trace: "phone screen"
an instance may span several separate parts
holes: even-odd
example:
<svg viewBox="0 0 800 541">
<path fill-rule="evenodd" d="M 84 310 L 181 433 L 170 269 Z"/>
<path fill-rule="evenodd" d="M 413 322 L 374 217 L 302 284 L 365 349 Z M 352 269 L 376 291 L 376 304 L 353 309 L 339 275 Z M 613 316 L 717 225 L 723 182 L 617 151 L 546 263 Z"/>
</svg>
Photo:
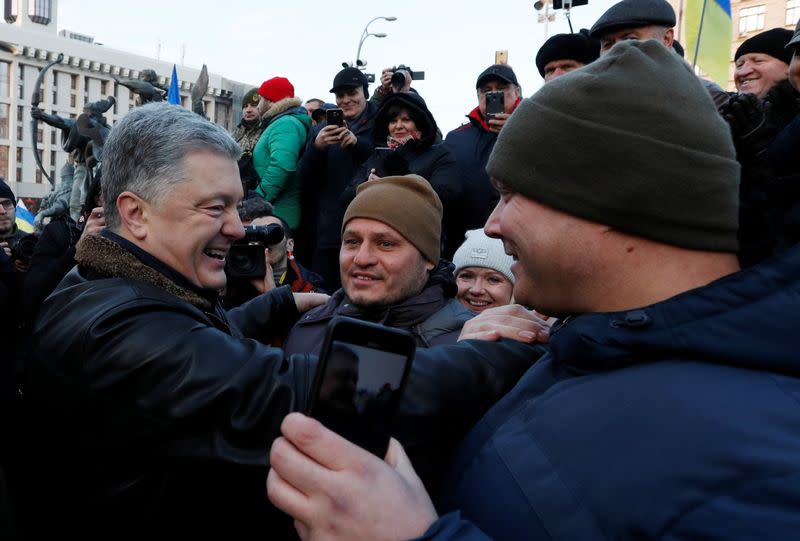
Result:
<svg viewBox="0 0 800 541">
<path fill-rule="evenodd" d="M 386 452 L 391 434 L 391 422 L 400 399 L 407 366 L 410 360 L 408 355 L 386 351 L 352 343 L 334 340 L 330 345 L 311 413 L 317 419 L 327 427 L 353 442 L 383 458 Z"/>
</svg>

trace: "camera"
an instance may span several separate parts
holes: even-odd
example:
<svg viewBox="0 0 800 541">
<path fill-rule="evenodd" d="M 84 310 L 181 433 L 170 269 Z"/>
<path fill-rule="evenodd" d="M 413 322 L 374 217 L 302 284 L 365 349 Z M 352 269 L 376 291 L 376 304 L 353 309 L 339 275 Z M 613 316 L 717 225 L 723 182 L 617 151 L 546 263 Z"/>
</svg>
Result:
<svg viewBox="0 0 800 541">
<path fill-rule="evenodd" d="M 266 247 L 277 244 L 284 239 L 284 230 L 280 224 L 270 224 L 266 225 L 250 226 L 245 227 L 245 236 L 233 244 L 226 258 L 225 269 L 227 275 L 231 277 L 258 278 L 265 277 L 266 267 L 264 256 L 264 251 Z"/>
<path fill-rule="evenodd" d="M 38 241 L 38 235 L 31 233 L 18 238 L 10 246 L 12 259 L 25 263 L 30 262 L 34 252 L 35 247 Z"/>
<path fill-rule="evenodd" d="M 421 71 L 415 72 L 409 67 L 403 64 L 401 64 L 394 69 L 391 79 L 391 85 L 397 93 L 405 86 L 405 71 L 410 75 L 412 80 L 424 80 L 424 72 Z"/>
</svg>

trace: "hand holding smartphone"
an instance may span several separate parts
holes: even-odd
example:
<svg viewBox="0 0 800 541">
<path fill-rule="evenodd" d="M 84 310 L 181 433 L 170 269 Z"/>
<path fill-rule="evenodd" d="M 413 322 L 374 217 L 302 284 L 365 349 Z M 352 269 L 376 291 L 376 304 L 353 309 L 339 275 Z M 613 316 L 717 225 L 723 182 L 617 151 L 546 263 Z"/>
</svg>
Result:
<svg viewBox="0 0 800 541">
<path fill-rule="evenodd" d="M 411 334 L 405 331 L 344 317 L 335 317 L 329 323 L 314 382 L 310 401 L 307 413 L 332 430 L 381 458 L 385 457 L 391 435 L 393 419 L 399 404 L 415 351 L 415 343 Z"/>
</svg>

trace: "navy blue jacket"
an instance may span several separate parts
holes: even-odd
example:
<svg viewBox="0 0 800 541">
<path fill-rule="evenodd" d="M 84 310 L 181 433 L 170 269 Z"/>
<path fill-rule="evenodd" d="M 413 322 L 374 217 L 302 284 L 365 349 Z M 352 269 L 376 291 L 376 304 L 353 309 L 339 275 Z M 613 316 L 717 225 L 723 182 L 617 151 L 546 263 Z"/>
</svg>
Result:
<svg viewBox="0 0 800 541">
<path fill-rule="evenodd" d="M 675 540 L 680 539 L 792 539 L 800 529 L 800 337 L 800 245 L 781 256 L 660 303 L 628 312 L 589 314 L 567 319 L 550 337 L 551 353 L 531 367 L 512 391 L 491 409 L 464 439 L 443 492 L 448 497 L 442 508 L 460 510 L 441 517 L 422 538 L 434 540 L 645 539 Z"/>
<path fill-rule="evenodd" d="M 450 257 L 463 242 L 465 232 L 471 229 L 482 228 L 500 197 L 492 186 L 485 168 L 497 138 L 497 133 L 489 132 L 477 108 L 468 115 L 469 123 L 463 125 L 447 134 L 444 143 L 454 156 L 460 173 L 461 211 L 457 225 L 449 234 L 443 253 Z"/>
</svg>

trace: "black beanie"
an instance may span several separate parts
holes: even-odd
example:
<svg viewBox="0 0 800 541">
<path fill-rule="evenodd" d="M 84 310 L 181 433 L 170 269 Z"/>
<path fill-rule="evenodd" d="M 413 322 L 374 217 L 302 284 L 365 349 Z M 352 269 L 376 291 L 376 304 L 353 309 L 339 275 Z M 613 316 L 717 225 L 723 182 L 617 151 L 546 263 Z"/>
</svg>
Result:
<svg viewBox="0 0 800 541">
<path fill-rule="evenodd" d="M 626 233 L 689 249 L 736 253 L 738 249 L 739 166 L 728 125 L 717 112 L 708 92 L 691 70 L 673 51 L 654 40 L 618 42 L 605 56 L 583 68 L 575 70 L 544 85 L 537 93 L 521 102 L 500 133 L 486 168 L 489 175 L 511 190 L 551 208 L 598 223 L 605 224 Z"/>
<path fill-rule="evenodd" d="M 546 41 L 537 53 L 536 60 L 536 65 L 541 76 L 545 76 L 544 68 L 549 63 L 556 60 L 573 60 L 581 63 L 585 65 L 591 63 L 599 57 L 600 47 L 599 41 L 588 37 L 588 31 L 582 29 L 581 32 L 576 34 L 560 34 L 553 36 Z"/>
<path fill-rule="evenodd" d="M 792 38 L 792 31 L 782 28 L 776 28 L 760 33 L 744 41 L 737 50 L 735 54 L 734 61 L 743 55 L 753 53 L 760 53 L 768 55 L 780 60 L 788 65 L 791 61 L 792 51 L 785 48 L 787 44 Z"/>
<path fill-rule="evenodd" d="M 0 198 L 9 199 L 16 205 L 16 199 L 9 185 L 0 176 Z"/>
</svg>

